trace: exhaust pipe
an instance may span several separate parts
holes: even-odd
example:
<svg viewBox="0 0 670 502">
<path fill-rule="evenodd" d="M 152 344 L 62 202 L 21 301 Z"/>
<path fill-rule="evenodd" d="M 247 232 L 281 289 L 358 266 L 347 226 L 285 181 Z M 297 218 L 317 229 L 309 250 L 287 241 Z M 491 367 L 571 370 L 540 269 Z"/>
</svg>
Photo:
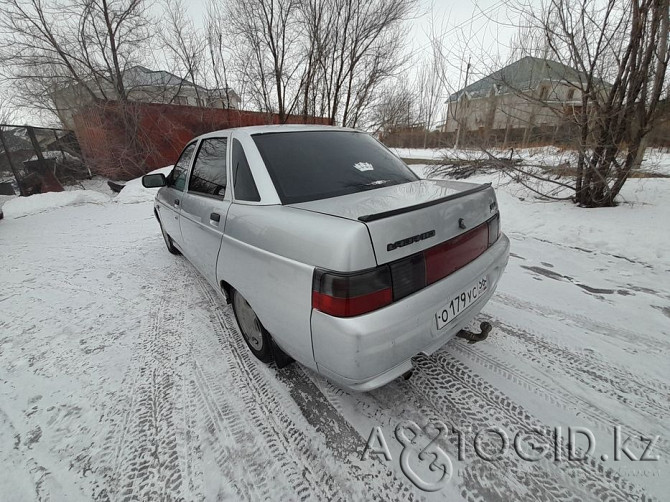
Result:
<svg viewBox="0 0 670 502">
<path fill-rule="evenodd" d="M 474 333 L 465 329 L 460 331 L 455 336 L 467 340 L 471 344 L 485 340 L 489 334 L 492 329 L 492 325 L 488 322 L 485 321 L 480 324 L 481 333 Z"/>
</svg>

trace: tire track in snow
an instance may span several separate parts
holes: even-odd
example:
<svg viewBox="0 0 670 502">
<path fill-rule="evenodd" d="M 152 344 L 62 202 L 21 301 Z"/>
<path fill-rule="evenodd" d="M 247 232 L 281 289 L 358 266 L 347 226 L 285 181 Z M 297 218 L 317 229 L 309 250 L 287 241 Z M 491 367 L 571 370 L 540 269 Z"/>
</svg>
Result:
<svg viewBox="0 0 670 502">
<path fill-rule="evenodd" d="M 182 394 L 182 379 L 173 373 L 180 346 L 179 336 L 172 328 L 176 321 L 175 314 L 170 310 L 164 294 L 151 315 L 149 329 L 138 344 L 138 360 L 133 361 L 130 372 L 124 380 L 124 388 L 121 400 L 128 404 L 125 410 L 111 414 L 108 418 L 112 426 L 102 447 L 101 455 L 112 467 L 102 470 L 107 486 L 98 496 L 102 499 L 109 497 L 121 500 L 158 498 L 165 499 L 178 498 L 181 493 L 182 479 L 176 430 L 183 429 L 183 424 L 177 424 L 180 418 L 176 404 Z M 115 414 L 123 417 L 120 424 L 114 425 Z"/>
<path fill-rule="evenodd" d="M 605 337 L 614 337 L 628 344 L 636 343 L 640 346 L 653 349 L 658 352 L 664 352 L 668 350 L 668 345 L 659 337 L 647 336 L 641 333 L 625 329 L 618 325 L 612 325 L 600 321 L 596 322 L 591 318 L 571 312 L 565 311 L 523 300 L 511 295 L 497 291 L 490 302 L 497 303 L 523 311 L 530 311 L 544 316 L 553 317 L 562 321 Z M 661 383 L 669 391 L 670 386 Z"/>
<path fill-rule="evenodd" d="M 571 378 L 596 391 L 631 407 L 636 411 L 645 413 L 647 416 L 662 420 L 670 414 L 670 401 L 662 397 L 668 394 L 668 386 L 662 382 L 629 372 L 620 367 L 609 364 L 593 356 L 574 352 L 570 346 L 560 346 L 536 334 L 501 320 L 482 315 L 483 318 L 493 321 L 499 331 L 499 336 L 507 336 L 522 342 L 518 345 L 524 352 L 524 357 L 538 366 L 562 372 L 567 378 Z"/>
<path fill-rule="evenodd" d="M 198 444 L 201 440 L 198 430 L 198 424 L 196 418 L 200 409 L 197 405 L 197 393 L 194 382 L 191 378 L 192 365 L 184 363 L 182 367 L 181 381 L 185 383 L 181 387 L 181 397 L 176 406 L 176 412 L 180 414 L 184 428 L 177 428 L 176 433 L 178 450 L 181 454 L 179 459 L 180 465 L 180 470 L 183 474 L 183 491 L 191 495 L 194 500 L 204 500 L 202 478 L 199 474 L 199 465 L 202 461 L 200 448 Z"/>
<path fill-rule="evenodd" d="M 515 232 L 505 231 L 506 235 L 511 238 L 518 241 L 522 241 L 530 239 L 560 248 L 574 250 L 594 256 L 598 256 L 598 255 L 628 262 L 630 264 L 640 266 L 649 270 L 654 270 L 655 267 L 641 260 L 634 260 L 627 257 L 607 252 L 599 249 L 595 250 L 587 249 L 582 247 L 576 246 L 541 238 L 521 232 Z"/>
<path fill-rule="evenodd" d="M 591 457 L 584 463 L 553 463 L 553 452 L 548 452 L 540 462 L 524 462 L 519 458 L 508 455 L 498 462 L 492 463 L 478 458 L 470 451 L 471 460 L 464 466 L 462 478 L 463 495 L 468 501 L 526 498 L 531 494 L 534 499 L 545 500 L 647 500 L 651 499 L 641 489 Z M 417 373 L 407 384 L 432 406 L 441 417 L 456 426 L 470 426 L 474 432 L 493 427 L 500 427 L 513 434 L 520 430 L 547 429 L 542 424 L 528 413 L 525 409 L 446 352 L 442 350 L 430 357 L 422 356 L 417 359 Z M 499 450 L 500 444 L 485 438 L 482 442 L 484 451 L 494 452 Z"/>
<path fill-rule="evenodd" d="M 345 465 L 351 477 L 360 480 L 384 479 L 385 493 L 372 492 L 366 495 L 375 500 L 416 500 L 416 490 L 404 476 L 399 477 L 385 464 L 375 461 L 365 463 L 365 470 L 362 469 L 360 458 L 368 437 L 362 437 L 344 417 L 338 400 L 329 399 L 330 390 L 342 397 L 346 392 L 324 380 L 327 389 L 326 394 L 322 392 L 308 375 L 308 371 L 296 363 L 277 372 L 277 378 L 286 384 L 292 397 L 311 426 L 324 435 L 328 449 L 337 460 Z M 379 421 L 372 421 L 376 426 Z"/>
<path fill-rule="evenodd" d="M 207 415 L 206 427 L 214 435 L 214 440 L 210 445 L 213 451 L 215 460 L 221 471 L 226 473 L 234 492 L 234 497 L 239 500 L 265 500 L 271 495 L 265 480 L 268 474 L 266 467 L 258 457 L 262 449 L 248 424 L 244 422 L 245 410 L 235 404 L 235 395 L 230 388 L 223 389 L 220 384 L 221 379 L 206 374 L 204 369 L 196 361 L 194 388 Z M 236 460 L 243 461 L 243 469 L 236 468 Z"/>
<path fill-rule="evenodd" d="M 275 384 L 274 389 L 266 375 L 262 375 L 258 368 L 259 363 L 248 354 L 249 350 L 236 328 L 230 308 L 214 297 L 215 293 L 207 282 L 198 275 L 195 277 L 202 293 L 208 300 L 208 308 L 213 319 L 217 337 L 226 359 L 226 364 L 235 383 L 235 388 L 251 419 L 253 425 L 261 436 L 271 458 L 279 463 L 292 491 L 300 500 L 317 499 L 333 499 L 338 497 L 342 487 L 338 487 L 324 466 L 320 465 L 321 460 L 300 428 L 284 409 L 288 405 L 277 398 L 277 393 L 282 390 Z"/>
<path fill-rule="evenodd" d="M 393 471 L 376 462 L 372 465 L 366 464 L 367 470 L 363 471 L 357 456 L 366 442 L 344 418 L 339 411 L 332 406 L 310 379 L 305 370 L 296 364 L 281 370 L 273 370 L 260 363 L 252 356 L 237 327 L 231 308 L 223 303 L 205 280 L 198 276 L 198 282 L 211 303 L 210 310 L 224 329 L 219 332 L 221 345 L 226 348 L 225 353 L 233 359 L 243 380 L 236 388 L 241 389 L 252 388 L 257 400 L 256 405 L 262 409 L 264 422 L 272 426 L 266 431 L 265 437 L 276 458 L 298 457 L 302 464 L 302 473 L 296 477 L 295 493 L 302 500 L 325 497 L 330 500 L 347 500 L 369 498 L 380 500 L 416 500 L 416 489 L 406 479 L 397 477 Z M 321 436 L 325 443 L 323 447 L 317 447 L 301 428 L 306 425 L 315 429 L 309 434 Z M 284 413 L 284 408 L 298 407 L 297 411 L 306 424 L 298 425 L 288 412 Z M 375 488 L 383 488 L 383 492 L 376 492 L 368 485 L 371 480 L 380 480 Z M 277 398 L 283 392 L 288 392 L 289 403 L 283 403 Z M 293 467 L 285 461 L 282 466 L 285 470 Z M 247 403 L 248 399 L 242 392 L 241 399 Z M 317 487 L 317 491 L 310 494 Z"/>
<path fill-rule="evenodd" d="M 542 398 L 553 405 L 558 406 L 577 415 L 584 415 L 603 431 L 612 431 L 614 426 L 621 425 L 621 420 L 613 417 L 609 413 L 577 395 L 566 392 L 560 387 L 551 385 L 541 380 L 536 376 L 532 376 L 507 361 L 485 352 L 487 348 L 464 343 L 458 342 L 449 345 L 449 351 L 461 354 L 469 360 L 514 383 Z M 665 438 L 660 438 L 656 445 L 656 449 L 664 453 L 666 457 L 670 455 L 670 448 Z M 627 425 L 626 429 L 636 436 L 642 437 L 650 435 L 638 429 L 633 425 Z M 495 323 L 495 318 L 489 321 Z"/>
<path fill-rule="evenodd" d="M 543 426 L 520 406 L 454 359 L 448 356 L 449 364 L 441 363 L 439 353 L 431 357 L 419 356 L 414 375 L 408 382 L 400 379 L 367 394 L 351 394 L 326 383 L 324 387 L 333 387 L 331 392 L 325 392 L 334 407 L 339 409 L 352 404 L 367 417 L 393 429 L 404 419 L 410 419 L 421 425 L 441 421 L 464 430 L 471 426 L 473 432 L 501 426 L 507 431 L 526 430 Z M 613 471 L 594 461 L 575 467 L 566 462 L 561 467 L 570 474 L 558 470 L 549 455 L 538 463 L 532 463 L 508 456 L 499 461 L 490 462 L 477 458 L 471 443 L 464 463 L 454 464 L 461 469 L 452 482 L 457 481 L 461 496 L 467 501 L 481 501 L 527 499 L 558 501 L 569 500 L 645 500 L 645 495 Z M 458 437 L 450 433 L 437 441 L 454 460 L 458 454 Z M 495 451 L 500 445 L 490 440 L 483 440 L 483 451 Z M 484 398 L 476 391 L 482 388 L 489 388 Z M 616 496 L 601 496 L 597 494 L 611 492 Z M 562 449 L 565 458 L 568 450 Z"/>
</svg>

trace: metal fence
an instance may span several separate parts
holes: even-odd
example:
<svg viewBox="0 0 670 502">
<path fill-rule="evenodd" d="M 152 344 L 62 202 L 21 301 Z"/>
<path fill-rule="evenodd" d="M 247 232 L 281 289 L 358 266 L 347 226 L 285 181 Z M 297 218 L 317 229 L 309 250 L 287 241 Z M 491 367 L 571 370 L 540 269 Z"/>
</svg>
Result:
<svg viewBox="0 0 670 502">
<path fill-rule="evenodd" d="M 81 179 L 90 178 L 91 174 L 83 161 L 79 145 L 73 132 L 68 130 L 49 128 L 0 124 L 0 195 L 27 195 L 50 191 L 63 191 L 63 185 L 71 184 Z"/>
</svg>

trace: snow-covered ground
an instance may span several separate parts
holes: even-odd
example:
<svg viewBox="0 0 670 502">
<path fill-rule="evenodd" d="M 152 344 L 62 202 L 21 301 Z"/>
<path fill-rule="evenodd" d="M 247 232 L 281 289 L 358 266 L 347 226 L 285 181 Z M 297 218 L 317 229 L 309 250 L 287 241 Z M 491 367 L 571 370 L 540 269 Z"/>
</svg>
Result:
<svg viewBox="0 0 670 502">
<path fill-rule="evenodd" d="M 624 196 L 629 203 L 613 209 L 585 210 L 566 204 L 537 203 L 511 184 L 498 190 L 504 230 L 512 241 L 512 256 L 498 291 L 481 315 L 495 326 L 487 341 L 471 345 L 457 338 L 430 357 L 417 356 L 414 376 L 366 394 L 345 392 L 297 364 L 281 370 L 261 364 L 251 356 L 238 331 L 232 313 L 186 260 L 167 253 L 152 213 L 152 193 L 134 181 L 113 201 L 61 206 L 35 213 L 0 220 L 0 500 L 193 500 L 242 499 L 305 500 L 340 499 L 421 500 L 667 500 L 670 446 L 670 256 L 669 252 L 670 179 L 629 180 Z M 424 492 L 415 487 L 400 467 L 403 451 L 410 453 L 410 463 L 425 481 L 436 481 L 440 472 L 427 469 L 434 455 L 420 461 L 417 447 L 404 448 L 393 432 L 406 419 L 421 425 L 441 422 L 462 432 L 463 460 L 459 460 L 459 436 L 451 432 L 438 441 L 452 461 L 453 476 L 439 492 Z M 586 461 L 568 461 L 566 448 L 544 450 L 558 426 L 565 441 L 570 427 L 584 427 L 593 433 L 596 447 Z M 510 444 L 500 460 L 487 461 L 474 453 L 474 436 L 480 432 L 480 448 L 493 455 L 502 442 L 490 428 L 500 428 L 512 441 L 517 433 L 529 434 L 521 448 L 539 460 L 523 461 Z M 639 459 L 647 439 L 658 437 L 649 455 L 657 461 L 615 460 L 615 426 L 620 426 L 626 449 Z M 392 457 L 362 455 L 373 427 L 381 427 Z M 584 434 L 577 436 L 578 454 L 587 450 Z M 419 440 L 424 446 L 435 431 Z"/>
<path fill-rule="evenodd" d="M 527 164 L 551 167 L 567 163 L 575 166 L 577 162 L 577 154 L 573 151 L 551 146 L 534 148 L 520 149 L 490 149 L 488 153 L 496 156 L 507 158 L 511 156 L 521 159 Z M 485 159 L 489 157 L 487 153 L 477 149 L 455 149 L 451 148 L 433 149 L 403 148 L 391 148 L 392 151 L 402 158 L 407 159 L 435 161 L 440 161 L 446 158 L 453 159 Z M 647 148 L 640 170 L 650 174 L 670 176 L 670 153 L 669 149 Z"/>
</svg>

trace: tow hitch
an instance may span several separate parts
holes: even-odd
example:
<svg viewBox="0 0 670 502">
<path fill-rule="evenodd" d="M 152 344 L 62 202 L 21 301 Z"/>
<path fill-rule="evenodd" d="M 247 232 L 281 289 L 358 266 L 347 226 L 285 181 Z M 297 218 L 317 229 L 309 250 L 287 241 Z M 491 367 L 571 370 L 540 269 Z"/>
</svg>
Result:
<svg viewBox="0 0 670 502">
<path fill-rule="evenodd" d="M 481 341 L 485 340 L 489 334 L 492 329 L 492 325 L 488 322 L 485 321 L 480 324 L 481 333 L 475 333 L 464 329 L 460 331 L 455 336 L 467 340 L 471 344 Z"/>
</svg>

